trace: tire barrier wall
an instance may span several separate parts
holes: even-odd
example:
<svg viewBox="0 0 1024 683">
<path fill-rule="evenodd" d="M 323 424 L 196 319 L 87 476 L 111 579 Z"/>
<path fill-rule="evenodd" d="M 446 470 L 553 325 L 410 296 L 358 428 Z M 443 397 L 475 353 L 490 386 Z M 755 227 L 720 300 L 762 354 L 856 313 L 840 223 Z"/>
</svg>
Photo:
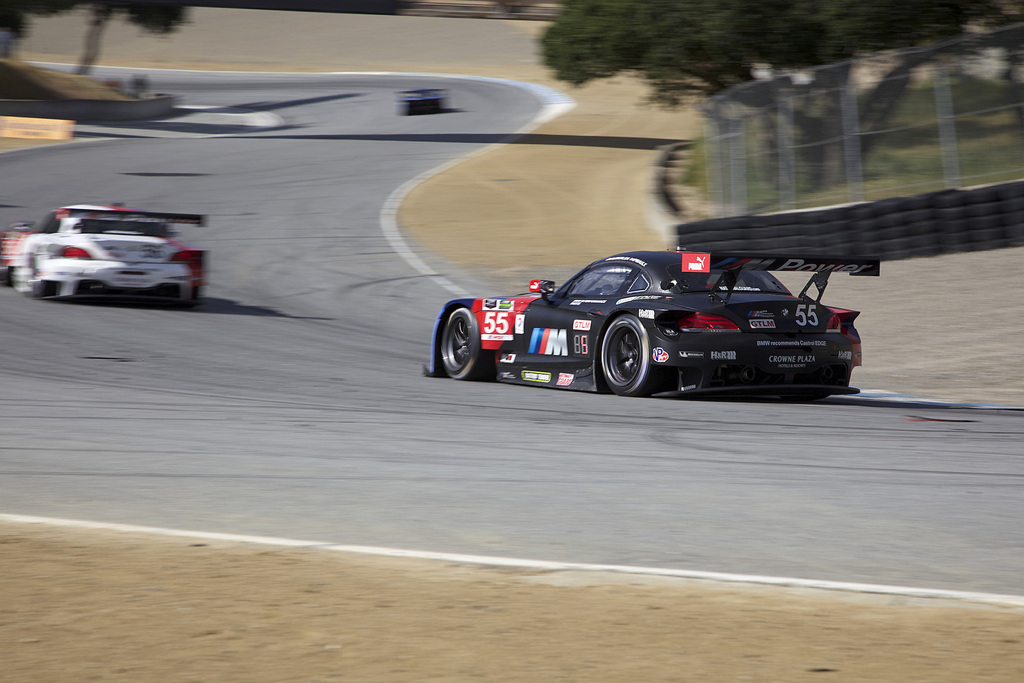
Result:
<svg viewBox="0 0 1024 683">
<path fill-rule="evenodd" d="M 0 116 L 12 116 L 60 119 L 78 121 L 120 121 L 161 118 L 171 115 L 174 111 L 177 97 L 170 95 L 159 95 L 135 100 L 0 100 Z"/>
<path fill-rule="evenodd" d="M 907 197 L 890 198 L 871 202 L 808 211 L 720 218 L 675 225 L 678 244 L 690 250 L 711 251 L 738 251 L 824 255 L 868 256 L 891 260 L 959 252 L 987 250 L 1024 245 L 1024 184 L 1023 180 L 969 190 L 945 190 Z"/>
</svg>

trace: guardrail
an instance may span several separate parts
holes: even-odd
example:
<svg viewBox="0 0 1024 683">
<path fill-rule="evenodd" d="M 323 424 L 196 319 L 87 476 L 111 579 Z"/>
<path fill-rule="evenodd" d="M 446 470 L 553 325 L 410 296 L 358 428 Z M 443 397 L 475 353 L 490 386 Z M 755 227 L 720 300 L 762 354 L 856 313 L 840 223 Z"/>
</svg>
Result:
<svg viewBox="0 0 1024 683">
<path fill-rule="evenodd" d="M 177 96 L 162 94 L 135 100 L 80 100 L 76 99 L 56 100 L 0 100 L 0 116 L 11 116 L 60 119 L 79 121 L 121 121 L 160 118 L 168 116 L 173 113 L 178 99 Z"/>
</svg>

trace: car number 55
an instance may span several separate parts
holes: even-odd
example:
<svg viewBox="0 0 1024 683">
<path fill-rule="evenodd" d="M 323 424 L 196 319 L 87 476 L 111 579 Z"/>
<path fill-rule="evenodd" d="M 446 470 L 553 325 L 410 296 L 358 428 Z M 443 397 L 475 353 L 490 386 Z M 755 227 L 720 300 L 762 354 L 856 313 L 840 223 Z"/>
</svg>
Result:
<svg viewBox="0 0 1024 683">
<path fill-rule="evenodd" d="M 481 339 L 491 341 L 506 341 L 512 339 L 510 317 L 513 313 L 506 311 L 487 311 L 485 313 L 481 333 Z"/>
<path fill-rule="evenodd" d="M 812 304 L 799 304 L 796 309 L 795 318 L 796 325 L 803 327 L 809 325 L 813 327 L 818 325 L 818 319 L 816 311 L 816 306 Z"/>
</svg>

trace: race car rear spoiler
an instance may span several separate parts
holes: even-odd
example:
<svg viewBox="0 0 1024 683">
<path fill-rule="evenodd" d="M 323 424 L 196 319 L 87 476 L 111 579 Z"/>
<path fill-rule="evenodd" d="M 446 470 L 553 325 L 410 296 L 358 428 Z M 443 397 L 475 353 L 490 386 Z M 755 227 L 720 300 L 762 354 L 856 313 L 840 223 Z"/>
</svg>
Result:
<svg viewBox="0 0 1024 683">
<path fill-rule="evenodd" d="M 815 273 L 845 273 L 855 276 L 880 276 L 880 260 L 854 257 L 833 257 L 813 256 L 745 255 L 729 253 L 710 253 L 710 269 L 715 270 L 740 270 L 781 271 Z"/>
<path fill-rule="evenodd" d="M 705 272 L 716 270 L 723 271 L 708 296 L 713 302 L 717 299 L 727 304 L 736 286 L 739 273 L 744 270 L 804 273 L 809 274 L 810 278 L 799 294 L 800 298 L 820 302 L 832 273 L 845 273 L 855 276 L 880 276 L 880 260 L 854 257 L 795 256 L 785 255 L 757 255 L 726 253 L 694 254 L 681 250 L 685 269 L 698 270 L 697 265 Z M 812 285 L 816 288 L 816 297 L 808 293 Z M 727 290 L 724 296 L 720 293 L 721 289 Z"/>
<path fill-rule="evenodd" d="M 201 226 L 205 225 L 205 216 L 196 214 L 156 212 L 118 208 L 106 209 L 89 209 L 68 209 L 67 217 L 86 217 L 124 218 L 137 217 L 162 221 L 170 223 L 187 224 Z"/>
</svg>

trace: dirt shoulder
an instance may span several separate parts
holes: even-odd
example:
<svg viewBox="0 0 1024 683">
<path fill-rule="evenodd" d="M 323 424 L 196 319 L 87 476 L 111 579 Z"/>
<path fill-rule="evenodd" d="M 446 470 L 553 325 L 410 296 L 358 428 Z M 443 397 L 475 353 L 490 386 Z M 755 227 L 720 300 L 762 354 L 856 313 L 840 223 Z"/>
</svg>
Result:
<svg viewBox="0 0 1024 683">
<path fill-rule="evenodd" d="M 465 680 L 674 681 L 1014 682 L 1024 680 L 1024 615 L 1018 611 L 823 592 L 718 585 L 603 574 L 543 573 L 166 538 L 0 523 L 0 678 L 11 683 L 65 681 L 461 681 Z M 479 273 L 501 247 L 501 269 L 492 275 L 497 288 L 543 274 L 557 274 L 614 250 L 664 246 L 645 220 L 648 172 L 658 142 L 695 135 L 695 118 L 644 108 L 641 85 L 623 78 L 571 92 L 580 106 L 520 142 L 464 163 L 416 188 L 400 216 L 411 240 Z M 108 34 L 105 64 L 282 70 L 405 70 L 472 73 L 550 83 L 520 39 L 526 27 L 459 19 L 455 39 L 437 24 L 382 24 L 375 18 L 197 9 L 193 26 L 168 39 L 146 37 L 122 26 Z M 957 342 L 967 349 L 988 339 L 1001 363 L 1021 360 L 994 331 L 975 294 L 1021 286 L 1020 272 L 1005 273 L 1022 254 L 1006 254 L 997 273 L 980 253 L 886 268 L 882 278 L 836 292 L 835 300 L 862 299 L 869 366 L 884 388 L 912 387 L 922 376 L 937 394 L 993 396 L 988 387 L 959 370 L 945 336 L 929 342 L 919 325 L 959 320 Z M 81 28 L 71 16 L 43 21 L 22 48 L 25 59 L 73 60 Z M 430 41 L 389 59 L 374 52 L 382 44 L 395 53 L 401 26 L 412 27 L 407 42 Z M 1024 405 L 1015 375 L 990 380 Z M 458 55 L 468 45 L 479 59 Z M 296 46 L 287 36 L 307 36 Z"/>
<path fill-rule="evenodd" d="M 1021 681 L 1024 677 L 1024 613 L 1004 610 L 776 588 L 728 587 L 677 580 L 574 572 L 549 573 L 168 538 L 0 523 L 0 658 L 5 682 L 70 681 L 522 681 L 555 680 L 617 683 L 621 681 L 860 681 L 876 683 Z"/>
</svg>

